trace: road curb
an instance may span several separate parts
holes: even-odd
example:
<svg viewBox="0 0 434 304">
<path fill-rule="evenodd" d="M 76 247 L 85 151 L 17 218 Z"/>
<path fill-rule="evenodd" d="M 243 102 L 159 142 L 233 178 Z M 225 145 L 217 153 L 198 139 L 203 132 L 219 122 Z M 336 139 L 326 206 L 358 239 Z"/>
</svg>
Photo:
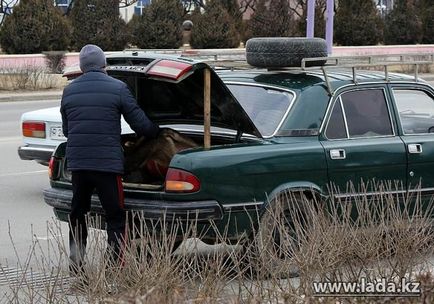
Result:
<svg viewBox="0 0 434 304">
<path fill-rule="evenodd" d="M 4 102 L 23 101 L 27 101 L 48 100 L 60 100 L 62 95 L 61 93 L 55 93 L 51 94 L 33 94 L 31 95 L 27 94 L 23 95 L 19 94 L 14 94 L 6 95 L 2 96 L 0 93 L 0 102 Z"/>
</svg>

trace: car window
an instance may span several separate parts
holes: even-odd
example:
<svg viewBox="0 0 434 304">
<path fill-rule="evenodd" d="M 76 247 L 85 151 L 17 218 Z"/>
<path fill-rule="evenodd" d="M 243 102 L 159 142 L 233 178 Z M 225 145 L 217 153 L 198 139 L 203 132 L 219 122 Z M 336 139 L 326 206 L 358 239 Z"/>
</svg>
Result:
<svg viewBox="0 0 434 304">
<path fill-rule="evenodd" d="M 366 90 L 357 90 L 343 93 L 335 104 L 326 131 L 326 137 L 330 139 L 366 137 L 384 136 L 393 135 L 393 131 L 384 91 L 381 89 L 368 89 Z"/>
<path fill-rule="evenodd" d="M 337 139 L 346 138 L 348 137 L 345 125 L 345 122 L 343 114 L 342 107 L 341 99 L 339 99 L 336 103 L 333 109 L 329 122 L 328 127 L 327 125 L 326 137 L 330 139 Z"/>
<path fill-rule="evenodd" d="M 403 129 L 404 134 L 421 134 L 434 132 L 434 101 L 432 97 L 425 92 L 420 90 L 394 89 L 393 91 L 396 104 Z"/>
<path fill-rule="evenodd" d="M 231 84 L 227 86 L 231 92 L 241 105 L 260 132 L 264 136 L 271 136 L 275 131 L 284 117 L 293 100 L 293 94 L 286 92 L 258 86 L 240 85 L 235 85 Z"/>
</svg>

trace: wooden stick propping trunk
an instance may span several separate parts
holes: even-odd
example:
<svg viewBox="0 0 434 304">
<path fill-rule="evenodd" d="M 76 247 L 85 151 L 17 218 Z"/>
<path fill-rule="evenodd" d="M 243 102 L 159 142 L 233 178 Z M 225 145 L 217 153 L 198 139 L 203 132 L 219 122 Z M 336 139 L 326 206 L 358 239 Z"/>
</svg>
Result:
<svg viewBox="0 0 434 304">
<path fill-rule="evenodd" d="M 206 150 L 210 149 L 211 143 L 211 136 L 210 132 L 211 124 L 211 118 L 210 114 L 211 108 L 211 73 L 209 69 L 205 69 L 204 74 L 204 149 Z"/>
</svg>

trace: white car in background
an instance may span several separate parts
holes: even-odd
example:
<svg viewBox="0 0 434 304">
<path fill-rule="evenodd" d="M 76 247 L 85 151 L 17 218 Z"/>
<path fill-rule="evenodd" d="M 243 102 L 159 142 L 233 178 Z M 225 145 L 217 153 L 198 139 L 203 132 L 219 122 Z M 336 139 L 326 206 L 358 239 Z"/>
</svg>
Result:
<svg viewBox="0 0 434 304">
<path fill-rule="evenodd" d="M 55 148 L 62 142 L 67 141 L 62 131 L 62 124 L 61 120 L 60 107 L 52 107 L 23 113 L 21 117 L 21 124 L 23 139 L 23 145 L 18 148 L 19 157 L 24 160 L 34 160 L 42 164 L 47 165 Z"/>
<path fill-rule="evenodd" d="M 62 121 L 60 111 L 60 106 L 57 106 L 23 113 L 21 117 L 21 126 L 23 139 L 23 144 L 18 147 L 18 155 L 23 160 L 33 160 L 44 165 L 48 165 L 53 152 L 58 145 L 66 140 L 66 138 L 63 134 L 62 129 Z M 82 74 L 78 66 L 74 66 L 66 70 L 63 76 L 68 78 L 68 82 L 81 75 Z M 134 133 L 123 118 L 121 119 L 122 134 Z M 118 57 L 114 57 L 113 61 L 118 60 Z"/>
<path fill-rule="evenodd" d="M 23 144 L 18 149 L 18 155 L 23 160 L 33 160 L 44 165 L 48 165 L 50 159 L 53 152 L 58 145 L 66 140 L 66 138 L 63 134 L 62 129 L 62 124 L 61 120 L 60 107 L 56 107 L 47 108 L 23 113 L 21 117 L 21 124 L 23 139 Z M 121 124 L 122 130 L 122 134 L 134 133 L 124 119 L 122 118 Z"/>
</svg>

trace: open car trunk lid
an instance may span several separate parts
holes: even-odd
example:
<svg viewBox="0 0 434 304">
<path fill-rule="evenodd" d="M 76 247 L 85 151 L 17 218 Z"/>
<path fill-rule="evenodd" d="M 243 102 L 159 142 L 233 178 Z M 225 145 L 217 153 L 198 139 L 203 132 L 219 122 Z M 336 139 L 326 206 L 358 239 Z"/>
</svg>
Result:
<svg viewBox="0 0 434 304">
<path fill-rule="evenodd" d="M 127 83 L 141 107 L 152 121 L 161 125 L 171 124 L 204 125 L 204 71 L 208 68 L 211 72 L 211 126 L 235 130 L 240 134 L 250 134 L 258 137 L 262 137 L 260 133 L 240 104 L 232 94 L 217 74 L 207 64 L 186 59 L 166 59 L 156 59 L 146 66 L 119 66 L 115 65 L 106 67 L 108 74 Z"/>
</svg>

